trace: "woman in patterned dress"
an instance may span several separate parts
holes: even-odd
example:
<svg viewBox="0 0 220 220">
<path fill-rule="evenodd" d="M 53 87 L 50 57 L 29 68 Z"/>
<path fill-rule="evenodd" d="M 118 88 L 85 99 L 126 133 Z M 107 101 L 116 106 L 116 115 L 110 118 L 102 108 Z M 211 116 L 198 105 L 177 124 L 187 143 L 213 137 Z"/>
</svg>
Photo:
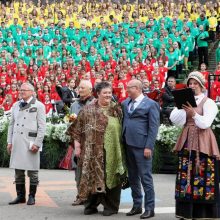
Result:
<svg viewBox="0 0 220 220">
<path fill-rule="evenodd" d="M 71 125 L 67 131 L 75 145 L 75 155 L 78 156 L 78 165 L 81 170 L 81 175 L 78 190 L 78 196 L 80 200 L 84 202 L 85 207 L 84 212 L 85 215 L 90 215 L 98 212 L 97 208 L 100 203 L 104 206 L 103 215 L 105 216 L 109 216 L 113 214 L 117 214 L 119 209 L 121 188 L 121 177 L 126 173 L 125 164 L 125 156 L 121 136 L 121 129 L 122 111 L 120 106 L 112 101 L 112 87 L 110 83 L 104 81 L 96 84 L 96 90 L 98 98 L 97 100 L 90 104 L 85 106 L 79 113 L 76 120 Z"/>
</svg>

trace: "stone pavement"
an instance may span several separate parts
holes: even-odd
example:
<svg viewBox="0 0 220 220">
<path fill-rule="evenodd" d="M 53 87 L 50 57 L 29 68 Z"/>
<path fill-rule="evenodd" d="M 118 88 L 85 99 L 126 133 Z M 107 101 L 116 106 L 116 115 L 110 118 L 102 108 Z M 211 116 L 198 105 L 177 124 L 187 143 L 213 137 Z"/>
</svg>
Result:
<svg viewBox="0 0 220 220">
<path fill-rule="evenodd" d="M 26 204 L 22 204 L 11 206 L 7 203 L 16 196 L 14 181 L 14 170 L 4 168 L 0 168 L 0 220 L 60 220 L 85 219 L 98 220 L 107 218 L 108 220 L 119 219 L 123 220 L 127 219 L 131 220 L 136 219 L 140 219 L 138 215 L 126 218 L 125 213 L 129 211 L 132 206 L 132 199 L 130 193 L 130 189 L 122 190 L 120 210 L 118 215 L 114 215 L 110 217 L 102 217 L 102 206 L 99 206 L 99 213 L 91 216 L 83 216 L 83 206 L 72 207 L 71 205 L 76 195 L 76 188 L 74 180 L 74 171 L 58 170 L 40 170 L 40 183 L 36 197 L 36 206 L 27 206 Z M 172 220 L 176 219 L 174 213 L 174 207 L 175 203 L 174 198 L 174 191 L 175 175 L 157 175 L 153 175 L 156 195 L 156 210 L 155 208 L 156 216 L 151 220 Z"/>
</svg>

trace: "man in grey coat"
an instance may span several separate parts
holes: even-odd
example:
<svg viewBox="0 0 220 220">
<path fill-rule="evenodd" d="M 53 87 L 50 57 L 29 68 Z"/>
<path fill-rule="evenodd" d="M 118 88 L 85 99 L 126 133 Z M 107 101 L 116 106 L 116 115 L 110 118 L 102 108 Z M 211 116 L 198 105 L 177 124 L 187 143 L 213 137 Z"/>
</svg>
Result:
<svg viewBox="0 0 220 220">
<path fill-rule="evenodd" d="M 17 195 L 17 198 L 8 204 L 13 205 L 11 204 L 26 203 L 25 176 L 25 170 L 27 170 L 27 174 L 30 179 L 29 198 L 26 205 L 35 205 L 35 196 L 37 188 L 38 182 L 38 173 L 40 166 L 40 151 L 41 150 L 46 128 L 46 119 L 45 106 L 34 97 L 35 95 L 34 88 L 31 84 L 27 83 L 23 83 L 20 88 L 20 92 L 22 100 L 15 103 L 12 108 L 12 113 L 8 131 L 7 144 L 8 142 L 7 149 L 10 154 L 10 168 L 15 169 L 15 179 Z"/>
<path fill-rule="evenodd" d="M 133 206 L 130 212 L 125 215 L 130 216 L 142 213 L 142 186 L 144 191 L 144 203 L 145 212 L 139 218 L 144 219 L 149 218 L 154 216 L 155 200 L 155 196 L 152 175 L 152 159 L 154 146 L 159 126 L 160 112 L 159 105 L 154 101 L 143 95 L 142 90 L 142 85 L 141 81 L 137 80 L 128 81 L 127 90 L 129 97 L 122 104 L 123 111 L 124 115 L 123 124 L 123 129 L 122 133 L 126 144 L 127 164 L 128 168 L 128 173 L 129 181 L 132 193 L 133 202 Z"/>
<path fill-rule="evenodd" d="M 78 87 L 79 97 L 79 99 L 78 99 L 71 105 L 70 110 L 70 114 L 76 113 L 74 114 L 78 115 L 79 111 L 86 105 L 91 103 L 91 101 L 95 98 L 92 95 L 92 85 L 90 81 L 86 80 L 81 80 Z"/>
</svg>

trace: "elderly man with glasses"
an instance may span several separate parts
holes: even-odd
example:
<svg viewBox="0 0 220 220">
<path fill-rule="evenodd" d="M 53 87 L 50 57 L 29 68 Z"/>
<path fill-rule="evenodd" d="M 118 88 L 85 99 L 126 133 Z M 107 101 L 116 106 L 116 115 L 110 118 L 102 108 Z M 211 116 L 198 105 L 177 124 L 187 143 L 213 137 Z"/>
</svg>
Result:
<svg viewBox="0 0 220 220">
<path fill-rule="evenodd" d="M 8 143 L 7 148 L 8 152 L 11 156 L 10 159 L 10 168 L 15 169 L 15 182 L 16 186 L 17 198 L 8 204 L 12 205 L 26 202 L 25 177 L 25 170 L 27 170 L 27 174 L 30 180 L 29 198 L 26 205 L 35 205 L 35 196 L 37 188 L 38 182 L 38 171 L 40 167 L 40 151 L 44 137 L 45 133 L 46 125 L 46 116 L 45 109 L 44 105 L 35 98 L 34 88 L 31 84 L 27 83 L 22 83 L 20 90 L 20 95 L 22 99 L 14 104 L 12 108 L 12 113 L 11 120 L 9 125 L 7 143 Z"/>
</svg>

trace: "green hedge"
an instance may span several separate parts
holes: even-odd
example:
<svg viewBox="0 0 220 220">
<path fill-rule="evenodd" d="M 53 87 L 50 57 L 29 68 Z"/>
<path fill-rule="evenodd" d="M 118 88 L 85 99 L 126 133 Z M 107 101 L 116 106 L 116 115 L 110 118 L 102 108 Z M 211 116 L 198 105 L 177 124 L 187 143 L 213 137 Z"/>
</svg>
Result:
<svg viewBox="0 0 220 220">
<path fill-rule="evenodd" d="M 8 167 L 9 165 L 9 161 L 10 157 L 7 151 L 7 137 L 8 123 L 5 127 L 5 128 L 0 134 L 0 167 Z"/>
<path fill-rule="evenodd" d="M 59 141 L 54 140 L 51 138 L 45 138 L 43 146 L 43 150 L 41 153 L 41 168 L 48 169 L 60 168 L 58 167 L 59 163 L 63 158 L 65 155 L 67 148 L 67 144 Z"/>
<path fill-rule="evenodd" d="M 162 142 L 158 141 L 156 141 L 155 148 L 154 147 L 153 165 L 153 173 L 174 173 L 176 172 L 177 160 L 177 155 L 169 150 Z"/>
<path fill-rule="evenodd" d="M 61 160 L 65 155 L 67 148 L 67 144 L 60 141 L 55 140 L 50 137 L 46 137 L 43 143 L 43 150 L 41 153 L 41 168 L 46 169 L 53 169 L 58 168 L 59 164 Z M 160 172 L 161 169 L 167 161 L 164 161 L 163 156 L 165 154 L 171 154 L 168 152 L 164 151 L 165 147 L 158 141 L 157 141 L 155 146 L 153 164 L 153 172 L 156 173 Z M 0 166 L 3 167 L 8 167 L 9 165 L 9 161 L 10 157 L 8 153 L 7 152 L 7 132 L 8 126 L 6 126 L 4 130 L 0 134 Z"/>
</svg>

